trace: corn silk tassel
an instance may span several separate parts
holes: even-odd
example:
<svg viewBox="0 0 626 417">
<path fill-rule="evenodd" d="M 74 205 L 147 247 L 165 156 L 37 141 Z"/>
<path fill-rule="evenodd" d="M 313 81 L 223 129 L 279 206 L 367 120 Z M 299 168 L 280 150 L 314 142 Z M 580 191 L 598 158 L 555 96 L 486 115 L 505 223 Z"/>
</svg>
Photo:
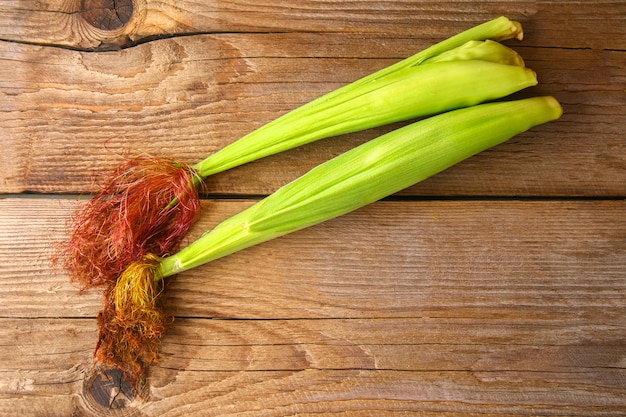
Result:
<svg viewBox="0 0 626 417">
<path fill-rule="evenodd" d="M 161 255 L 174 252 L 196 217 L 200 208 L 198 189 L 206 177 L 269 155 L 325 138 L 472 105 L 502 97 L 537 83 L 535 74 L 524 66 L 522 59 L 513 51 L 496 41 L 522 37 L 522 25 L 503 16 L 468 30 L 432 46 L 413 56 L 308 103 L 238 140 L 193 166 L 165 159 L 143 156 L 125 162 L 103 182 L 102 189 L 71 218 L 71 234 L 62 246 L 60 258 L 72 281 L 84 288 L 112 284 L 128 265 L 149 253 Z"/>
<path fill-rule="evenodd" d="M 121 276 L 114 291 L 114 298 L 100 315 L 100 333 L 96 356 L 99 361 L 122 370 L 128 378 L 136 381 L 156 359 L 159 341 L 173 318 L 159 305 L 166 278 L 243 249 L 342 215 L 392 194 L 429 177 L 471 156 L 505 141 L 517 134 L 560 117 L 562 110 L 560 105 L 553 97 L 538 97 L 522 100 L 484 104 L 445 113 L 398 129 L 351 150 L 315 168 L 249 208 L 226 220 L 177 253 L 166 257 L 148 255 L 142 260 L 132 264 Z"/>
</svg>

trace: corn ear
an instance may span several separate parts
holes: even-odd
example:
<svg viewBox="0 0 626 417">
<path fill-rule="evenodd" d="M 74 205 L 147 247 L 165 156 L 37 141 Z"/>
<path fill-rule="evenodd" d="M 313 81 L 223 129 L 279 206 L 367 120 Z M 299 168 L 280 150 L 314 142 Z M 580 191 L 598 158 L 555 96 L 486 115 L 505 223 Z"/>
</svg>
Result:
<svg viewBox="0 0 626 417">
<path fill-rule="evenodd" d="M 481 48 L 471 48 L 473 53 L 453 55 L 448 52 L 467 43 L 490 39 L 496 41 L 522 37 L 521 25 L 503 16 L 472 28 L 436 44 L 406 59 L 327 94 L 294 110 L 241 138 L 192 167 L 203 178 L 246 163 L 320 139 L 356 131 L 478 103 L 495 98 L 475 85 L 474 73 L 464 73 L 460 70 L 454 74 L 460 78 L 459 85 L 452 85 L 455 81 L 443 76 L 438 76 L 435 70 L 421 74 L 419 70 L 440 54 L 447 53 L 447 59 L 441 60 L 450 63 L 467 59 L 493 61 L 494 57 L 487 56 Z M 398 103 L 407 111 L 395 113 L 386 111 L 384 117 L 377 113 L 389 103 L 378 99 L 378 96 L 394 97 L 394 103 Z M 502 46 L 495 59 L 508 66 L 513 61 L 517 67 L 522 59 L 510 57 L 515 53 Z M 432 91 L 447 87 L 459 98 L 458 103 L 440 94 L 432 98 Z M 489 70 L 477 75 L 486 85 L 491 75 Z M 366 105 L 356 118 L 350 113 L 361 107 L 364 101 Z M 502 97 L 514 91 L 506 89 L 497 96 Z M 403 83 L 403 78 L 410 77 L 412 85 Z M 419 83 L 413 77 L 423 77 Z M 516 86 L 520 90 L 528 84 Z M 446 100 L 445 106 L 439 100 Z M 375 107 L 370 103 L 379 103 Z"/>
<path fill-rule="evenodd" d="M 560 104 L 553 97 L 538 97 L 522 100 L 483 104 L 446 113 L 406 126 L 355 148 L 315 168 L 258 203 L 225 221 L 176 254 L 162 259 L 157 272 L 158 277 L 170 276 L 248 247 L 336 217 L 383 198 L 431 176 L 473 155 L 503 142 L 514 136 L 535 126 L 559 118 L 562 112 Z"/>
</svg>

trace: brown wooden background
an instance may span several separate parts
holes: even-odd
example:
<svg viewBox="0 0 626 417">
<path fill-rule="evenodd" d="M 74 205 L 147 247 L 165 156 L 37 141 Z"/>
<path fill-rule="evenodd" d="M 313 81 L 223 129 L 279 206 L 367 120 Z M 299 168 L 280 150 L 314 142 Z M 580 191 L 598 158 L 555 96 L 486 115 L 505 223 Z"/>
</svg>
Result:
<svg viewBox="0 0 626 417">
<path fill-rule="evenodd" d="M 626 70 L 626 3 L 622 1 L 305 1 L 46 0 L 0 1 L 0 416 L 277 416 L 304 415 L 401 416 L 626 416 Z M 297 106 L 467 28 L 503 14 L 524 23 L 526 39 L 510 43 L 538 73 L 540 85 L 517 96 L 554 94 L 566 110 L 561 120 L 532 130 L 393 197 L 319 226 L 255 247 L 178 276 L 171 287 L 169 302 L 178 319 L 163 343 L 161 363 L 149 371 L 142 402 L 111 374 L 95 374 L 92 355 L 97 335 L 95 316 L 102 305 L 98 290 L 80 294 L 50 262 L 55 243 L 66 234 L 65 220 L 105 174 L 127 156 L 145 152 L 192 163 Z M 383 132 L 389 127 L 323 141 L 238 168 L 210 179 L 202 217 L 189 239 L 321 162 Z"/>
</svg>

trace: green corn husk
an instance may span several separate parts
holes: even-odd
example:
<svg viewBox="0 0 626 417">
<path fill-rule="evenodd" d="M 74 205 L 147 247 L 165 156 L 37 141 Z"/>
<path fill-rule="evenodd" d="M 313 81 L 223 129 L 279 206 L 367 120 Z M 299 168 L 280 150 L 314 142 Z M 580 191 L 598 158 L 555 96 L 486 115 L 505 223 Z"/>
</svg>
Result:
<svg viewBox="0 0 626 417">
<path fill-rule="evenodd" d="M 306 174 L 281 188 L 270 196 L 244 211 L 228 219 L 176 254 L 161 259 L 157 273 L 160 278 L 170 276 L 251 246 L 331 219 L 383 198 L 425 179 L 473 155 L 503 142 L 514 136 L 535 126 L 559 118 L 562 112 L 559 104 L 553 97 L 540 97 L 515 101 L 485 104 L 446 113 L 415 123 L 377 138 L 339 156 L 313 169 Z"/>
<path fill-rule="evenodd" d="M 477 61 L 522 67 L 523 63 L 517 54 L 494 41 L 499 41 L 514 38 L 521 39 L 523 35 L 521 25 L 504 17 L 499 17 L 451 37 L 399 62 L 327 94 L 294 110 L 241 138 L 193 166 L 199 177 L 203 178 L 255 160 L 321 139 L 476 104 L 503 96 L 536 83 L 530 70 L 503 68 L 485 64 L 483 69 L 477 66 L 457 65 L 458 61 Z M 516 74 L 510 85 L 501 84 L 506 76 L 500 70 Z M 474 45 L 483 40 L 491 40 L 485 48 L 468 48 L 468 42 Z M 432 64 L 441 64 L 445 62 L 447 66 L 439 68 L 424 68 Z M 445 54 L 445 59 L 436 60 L 440 54 Z M 495 92 L 491 87 L 501 87 Z M 468 49 L 472 49 L 472 53 L 466 53 Z M 394 105 L 390 107 L 390 99 Z"/>
</svg>

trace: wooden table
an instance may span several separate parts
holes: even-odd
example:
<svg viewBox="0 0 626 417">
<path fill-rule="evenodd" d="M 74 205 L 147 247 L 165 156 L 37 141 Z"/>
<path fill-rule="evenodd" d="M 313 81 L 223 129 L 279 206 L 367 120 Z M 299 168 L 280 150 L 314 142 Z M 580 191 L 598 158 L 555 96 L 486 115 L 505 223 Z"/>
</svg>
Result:
<svg viewBox="0 0 626 417">
<path fill-rule="evenodd" d="M 106 1 L 48 0 L 39 2 L 0 2 L 0 314 L 0 415 L 5 416 L 287 416 L 292 415 L 419 416 L 626 416 L 626 41 L 626 3 L 622 1 L 464 2 L 426 1 L 221 1 L 117 0 L 117 11 Z M 515 97 L 549 94 L 559 98 L 566 112 L 559 121 L 538 127 L 399 194 L 338 219 L 241 252 L 178 276 L 169 289 L 168 303 L 177 319 L 163 342 L 160 363 L 149 370 L 141 400 L 115 372 L 97 373 L 92 356 L 97 337 L 96 315 L 103 303 L 98 289 L 80 293 L 51 262 L 56 243 L 67 234 L 66 222 L 102 177 L 126 157 L 145 152 L 192 163 L 305 102 L 410 55 L 435 42 L 502 14 L 524 23 L 525 40 L 508 42 L 539 75 L 540 84 Z M 397 125 L 322 141 L 217 175 L 208 182 L 202 217 L 189 235 L 189 240 L 314 166 Z"/>
</svg>

